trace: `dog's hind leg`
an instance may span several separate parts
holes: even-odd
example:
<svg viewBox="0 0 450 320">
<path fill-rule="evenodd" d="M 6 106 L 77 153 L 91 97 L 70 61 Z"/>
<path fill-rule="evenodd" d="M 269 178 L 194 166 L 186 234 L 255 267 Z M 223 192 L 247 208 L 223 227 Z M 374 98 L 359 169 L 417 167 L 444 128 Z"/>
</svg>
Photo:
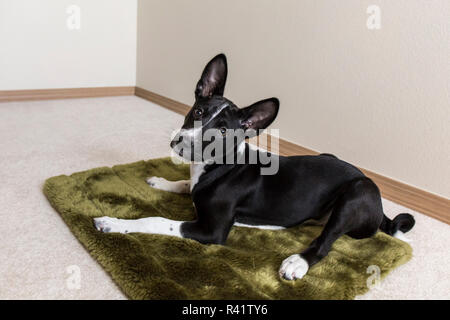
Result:
<svg viewBox="0 0 450 320">
<path fill-rule="evenodd" d="M 336 201 L 329 219 L 319 237 L 312 242 L 307 249 L 300 254 L 295 254 L 287 258 L 282 263 L 278 274 L 286 279 L 291 280 L 301 278 L 306 274 L 310 267 L 318 262 L 327 255 L 335 241 L 341 236 L 345 234 L 358 239 L 370 237 L 376 233 L 383 219 L 383 214 L 380 194 L 376 185 L 369 178 L 359 178 L 348 183 L 343 192 Z"/>
<path fill-rule="evenodd" d="M 187 180 L 171 181 L 165 179 L 161 177 L 157 177 L 153 176 L 155 177 L 151 177 L 146 180 L 150 187 L 152 187 L 156 189 L 177 193 L 190 193 L 191 180 Z"/>
</svg>

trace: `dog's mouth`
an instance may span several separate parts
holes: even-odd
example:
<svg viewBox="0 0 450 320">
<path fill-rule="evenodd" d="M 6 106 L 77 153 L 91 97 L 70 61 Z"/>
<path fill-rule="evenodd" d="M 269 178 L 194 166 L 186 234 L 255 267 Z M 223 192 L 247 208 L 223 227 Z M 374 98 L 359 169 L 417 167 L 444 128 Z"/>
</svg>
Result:
<svg viewBox="0 0 450 320">
<path fill-rule="evenodd" d="M 194 151 L 194 147 L 192 146 L 186 146 L 186 142 L 182 141 L 182 138 L 180 142 L 180 140 L 172 140 L 170 144 L 170 146 L 175 154 L 183 158 L 188 161 L 201 161 L 201 153 L 197 155 Z"/>
<path fill-rule="evenodd" d="M 203 162 L 203 156 L 202 152 L 198 151 L 196 153 L 193 146 L 187 147 L 186 146 L 183 142 L 178 141 L 174 140 L 176 141 L 171 141 L 170 146 L 175 154 L 190 162 Z"/>
<path fill-rule="evenodd" d="M 179 145 L 182 143 L 176 140 L 172 140 L 170 144 L 170 146 L 175 153 L 182 157 L 183 155 L 183 148 Z"/>
</svg>

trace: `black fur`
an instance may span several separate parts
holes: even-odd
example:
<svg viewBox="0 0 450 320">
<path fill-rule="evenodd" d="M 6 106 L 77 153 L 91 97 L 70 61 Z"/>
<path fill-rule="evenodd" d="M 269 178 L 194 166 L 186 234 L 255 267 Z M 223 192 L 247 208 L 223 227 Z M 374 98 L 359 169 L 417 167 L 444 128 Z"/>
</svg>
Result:
<svg viewBox="0 0 450 320">
<path fill-rule="evenodd" d="M 252 225 L 273 225 L 287 227 L 298 225 L 309 219 L 319 219 L 329 214 L 329 218 L 321 234 L 301 255 L 311 266 L 327 255 L 334 241 L 345 234 L 358 239 L 370 237 L 379 229 L 391 235 L 399 230 L 406 232 L 414 226 L 414 218 L 409 214 L 400 214 L 392 221 L 384 215 L 379 189 L 372 180 L 368 178 L 356 167 L 330 154 L 323 154 L 316 156 L 279 157 L 279 172 L 274 175 L 260 175 L 260 169 L 264 164 L 211 164 L 205 167 L 205 171 L 191 192 L 197 214 L 196 221 L 182 223 L 181 232 L 183 236 L 205 243 L 224 244 L 234 221 Z M 213 128 L 240 129 L 264 129 L 273 122 L 278 112 L 279 103 L 276 98 L 265 99 L 246 108 L 241 109 L 223 96 L 224 88 L 227 75 L 227 63 L 224 55 L 218 55 L 208 63 L 196 88 L 196 102 L 186 118 L 182 129 L 192 129 L 194 119 L 208 125 L 202 129 Z M 228 106 L 214 118 L 211 118 L 225 102 Z M 179 142 L 179 137 L 171 143 L 172 148 Z M 237 153 L 237 146 L 241 141 L 237 141 L 232 152 Z M 253 152 L 246 144 L 245 153 Z M 183 154 L 184 158 L 190 159 L 190 155 Z"/>
</svg>

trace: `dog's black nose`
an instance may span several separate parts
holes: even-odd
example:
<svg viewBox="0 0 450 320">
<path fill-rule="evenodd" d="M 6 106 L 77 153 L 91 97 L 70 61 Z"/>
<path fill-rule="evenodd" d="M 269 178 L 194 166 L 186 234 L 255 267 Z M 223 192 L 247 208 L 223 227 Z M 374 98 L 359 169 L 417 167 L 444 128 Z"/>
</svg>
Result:
<svg viewBox="0 0 450 320">
<path fill-rule="evenodd" d="M 170 143 L 170 147 L 173 148 L 177 145 L 180 141 L 176 139 L 172 140 Z"/>
</svg>

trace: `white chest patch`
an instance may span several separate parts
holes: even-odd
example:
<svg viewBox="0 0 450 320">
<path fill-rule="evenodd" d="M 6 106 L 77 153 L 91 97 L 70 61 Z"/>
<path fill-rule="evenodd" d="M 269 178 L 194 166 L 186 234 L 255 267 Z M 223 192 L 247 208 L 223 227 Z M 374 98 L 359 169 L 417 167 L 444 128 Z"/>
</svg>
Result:
<svg viewBox="0 0 450 320">
<path fill-rule="evenodd" d="M 191 181 L 190 190 L 192 191 L 195 185 L 197 184 L 200 177 L 205 171 L 204 169 L 206 165 L 206 163 L 193 163 L 192 165 L 191 163 L 190 170 Z"/>
</svg>

